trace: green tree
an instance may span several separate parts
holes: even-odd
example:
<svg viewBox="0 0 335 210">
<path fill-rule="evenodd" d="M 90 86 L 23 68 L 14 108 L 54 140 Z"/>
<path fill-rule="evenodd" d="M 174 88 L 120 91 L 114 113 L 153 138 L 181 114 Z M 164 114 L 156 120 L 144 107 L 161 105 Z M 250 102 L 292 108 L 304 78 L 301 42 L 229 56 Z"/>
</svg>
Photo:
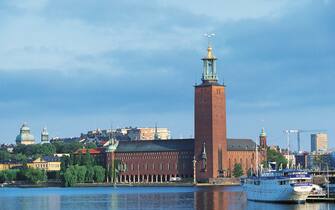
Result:
<svg viewBox="0 0 335 210">
<path fill-rule="evenodd" d="M 27 157 L 27 156 L 21 153 L 19 153 L 12 156 L 12 158 L 13 160 L 21 163 L 26 163 L 28 158 Z"/>
<path fill-rule="evenodd" d="M 241 164 L 237 163 L 234 165 L 233 174 L 233 176 L 236 177 L 241 177 L 243 174 L 243 172 Z"/>
<path fill-rule="evenodd" d="M 54 154 L 55 152 L 56 154 L 56 148 L 53 144 L 47 143 L 43 144 L 42 143 L 40 150 L 41 148 L 40 154 L 44 156 L 49 156 Z"/>
<path fill-rule="evenodd" d="M 65 173 L 64 174 L 64 182 L 66 187 L 70 187 L 75 185 L 77 182 L 77 174 L 75 169 L 75 165 L 74 167 L 73 165 L 68 168 L 67 168 Z"/>
<path fill-rule="evenodd" d="M 103 182 L 105 179 L 105 169 L 101 166 L 96 165 L 95 167 L 94 165 L 94 180 L 97 182 Z"/>
<path fill-rule="evenodd" d="M 17 170 L 15 170 L 9 169 L 11 170 L 7 170 L 5 171 L 6 175 L 6 181 L 10 182 L 16 180 L 17 176 Z"/>
<path fill-rule="evenodd" d="M 267 152 L 267 161 L 270 162 L 276 162 L 277 167 L 279 167 L 282 163 L 283 168 L 286 168 L 287 164 L 288 163 L 286 158 L 280 153 L 275 150 L 271 149 L 268 149 Z M 266 167 L 268 166 L 266 165 L 265 165 Z"/>
<path fill-rule="evenodd" d="M 88 182 L 93 182 L 94 180 L 94 174 L 95 174 L 93 166 L 87 166 L 86 174 L 85 177 L 85 181 Z"/>
<path fill-rule="evenodd" d="M 11 160 L 11 154 L 6 150 L 0 150 L 0 161 L 7 161 Z"/>
<path fill-rule="evenodd" d="M 31 168 L 29 168 L 25 170 L 24 175 L 27 181 L 33 184 L 37 184 L 41 182 L 43 182 L 47 180 L 47 176 L 45 171 L 43 170 Z"/>
<path fill-rule="evenodd" d="M 0 171 L 0 182 L 3 183 L 7 181 L 7 173 L 4 171 Z"/>
<path fill-rule="evenodd" d="M 91 142 L 85 144 L 85 148 L 90 149 L 96 149 L 97 147 L 97 145 L 95 143 Z"/>
<path fill-rule="evenodd" d="M 81 165 L 89 166 L 90 165 L 94 165 L 94 159 L 90 154 L 88 149 L 87 148 L 86 153 L 83 157 L 83 155 L 81 155 Z"/>
<path fill-rule="evenodd" d="M 86 170 L 87 172 L 86 166 L 80 166 L 76 165 L 75 167 L 77 178 L 77 182 L 79 183 L 83 183 L 85 182 Z"/>
</svg>

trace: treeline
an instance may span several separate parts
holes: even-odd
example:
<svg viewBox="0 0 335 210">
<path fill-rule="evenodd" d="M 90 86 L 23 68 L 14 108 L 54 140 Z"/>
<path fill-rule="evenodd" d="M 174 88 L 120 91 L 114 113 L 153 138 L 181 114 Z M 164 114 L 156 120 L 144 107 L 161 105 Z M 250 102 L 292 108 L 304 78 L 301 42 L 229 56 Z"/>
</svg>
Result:
<svg viewBox="0 0 335 210">
<path fill-rule="evenodd" d="M 66 170 L 63 176 L 64 178 L 64 182 L 65 186 L 73 186 L 78 183 L 83 183 L 104 182 L 105 178 L 105 169 L 101 166 L 97 165 L 93 166 L 90 165 L 86 166 L 74 165 L 70 165 Z"/>
<path fill-rule="evenodd" d="M 33 159 L 44 156 L 52 156 L 56 153 L 66 153 L 71 154 L 84 147 L 87 148 L 96 148 L 96 145 L 93 143 L 89 143 L 85 144 L 78 142 L 56 142 L 52 143 L 41 144 L 23 145 L 16 145 L 12 153 L 9 152 L 5 149 L 0 149 L 0 162 L 6 162 L 13 161 L 15 162 L 26 163 L 29 158 L 33 158 Z"/>
<path fill-rule="evenodd" d="M 106 175 L 106 171 L 104 167 L 100 165 L 90 154 L 88 150 L 84 155 L 81 153 L 77 155 L 73 155 L 69 157 L 63 157 L 62 159 L 61 172 L 65 186 L 73 186 L 78 183 L 83 183 L 104 182 Z"/>
<path fill-rule="evenodd" d="M 39 183 L 47 181 L 47 174 L 44 170 L 29 168 L 27 169 L 12 169 L 1 171 L 0 172 L 0 182 L 2 183 L 16 181 L 24 181 L 31 184 L 39 184 Z"/>
</svg>

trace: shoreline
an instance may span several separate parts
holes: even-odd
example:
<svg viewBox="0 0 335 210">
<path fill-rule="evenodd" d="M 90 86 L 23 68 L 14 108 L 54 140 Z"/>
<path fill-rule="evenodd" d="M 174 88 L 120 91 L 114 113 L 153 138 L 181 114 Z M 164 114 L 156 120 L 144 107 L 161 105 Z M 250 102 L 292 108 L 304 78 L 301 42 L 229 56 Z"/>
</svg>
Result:
<svg viewBox="0 0 335 210">
<path fill-rule="evenodd" d="M 198 184 L 190 183 L 120 183 L 116 184 L 110 183 L 79 183 L 71 187 L 201 187 L 222 186 L 240 186 L 240 183 L 223 183 L 219 184 L 205 183 L 196 183 Z M 3 185 L 0 187 L 5 188 L 44 188 L 53 187 L 72 188 L 70 187 L 66 187 L 61 183 L 41 183 L 39 184 L 9 184 Z"/>
</svg>

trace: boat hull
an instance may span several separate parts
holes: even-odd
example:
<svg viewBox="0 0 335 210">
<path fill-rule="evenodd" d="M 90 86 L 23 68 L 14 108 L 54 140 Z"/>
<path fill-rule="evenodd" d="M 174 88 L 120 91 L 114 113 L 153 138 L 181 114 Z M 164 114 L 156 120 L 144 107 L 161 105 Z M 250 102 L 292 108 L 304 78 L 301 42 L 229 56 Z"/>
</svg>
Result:
<svg viewBox="0 0 335 210">
<path fill-rule="evenodd" d="M 293 187 L 289 185 L 277 187 L 273 188 L 268 186 L 261 186 L 245 185 L 244 188 L 245 193 L 246 191 L 247 198 L 248 200 L 262 202 L 268 202 L 289 203 L 305 203 L 306 200 L 312 188 L 311 186 L 297 187 Z"/>
</svg>

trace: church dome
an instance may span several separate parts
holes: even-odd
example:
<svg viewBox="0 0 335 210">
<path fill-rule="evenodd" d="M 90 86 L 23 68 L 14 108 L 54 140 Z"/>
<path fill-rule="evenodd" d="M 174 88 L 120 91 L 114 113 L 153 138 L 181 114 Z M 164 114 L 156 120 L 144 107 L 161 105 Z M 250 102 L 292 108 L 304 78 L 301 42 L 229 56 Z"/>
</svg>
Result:
<svg viewBox="0 0 335 210">
<path fill-rule="evenodd" d="M 33 144 L 35 143 L 35 139 L 33 135 L 30 132 L 30 128 L 26 125 L 28 124 L 24 123 L 23 124 L 21 127 L 19 136 L 18 134 L 16 138 L 16 143 L 19 144 Z"/>
</svg>

